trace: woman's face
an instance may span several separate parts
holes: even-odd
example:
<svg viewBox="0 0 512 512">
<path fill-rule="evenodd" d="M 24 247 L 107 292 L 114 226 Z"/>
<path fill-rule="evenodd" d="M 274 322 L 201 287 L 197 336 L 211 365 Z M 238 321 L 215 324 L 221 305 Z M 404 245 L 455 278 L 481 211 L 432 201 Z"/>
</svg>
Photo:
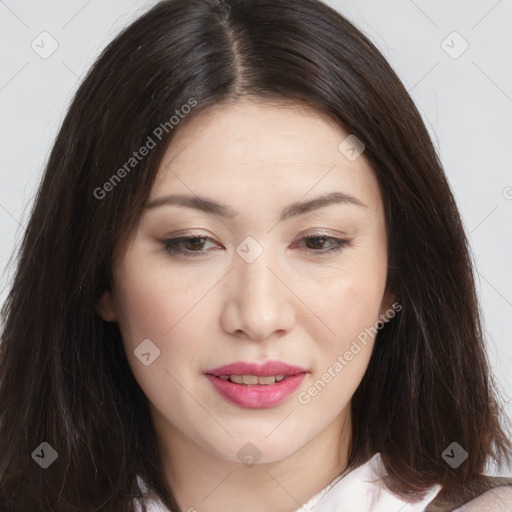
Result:
<svg viewBox="0 0 512 512">
<path fill-rule="evenodd" d="M 319 114 L 303 108 L 287 108 L 270 103 L 239 102 L 236 106 L 216 106 L 190 119 L 178 131 L 167 152 L 138 228 L 114 264 L 114 286 L 98 307 L 104 319 L 119 322 L 127 357 L 135 378 L 147 396 L 158 437 L 174 449 L 190 445 L 229 460 L 270 462 L 284 459 L 330 432 L 335 440 L 349 423 L 349 403 L 367 368 L 374 341 L 375 325 L 391 304 L 384 296 L 387 266 L 387 242 L 382 197 L 375 177 L 365 157 L 349 149 L 351 139 L 338 147 L 349 135 Z M 250 366 L 215 371 L 218 367 L 243 361 Z M 268 367 L 262 370 L 261 363 L 277 361 L 294 368 Z M 228 381 L 211 373 L 236 375 Z M 286 376 L 283 381 L 274 383 L 273 375 Z"/>
</svg>

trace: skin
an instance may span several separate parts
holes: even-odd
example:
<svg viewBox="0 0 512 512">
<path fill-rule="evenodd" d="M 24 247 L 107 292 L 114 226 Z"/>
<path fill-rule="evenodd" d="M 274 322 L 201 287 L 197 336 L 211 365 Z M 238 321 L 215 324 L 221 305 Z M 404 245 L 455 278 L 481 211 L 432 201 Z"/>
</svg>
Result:
<svg viewBox="0 0 512 512">
<path fill-rule="evenodd" d="M 148 398 L 169 484 L 182 511 L 212 512 L 295 511 L 346 468 L 351 434 L 350 400 L 366 371 L 374 341 L 371 337 L 350 362 L 305 405 L 298 400 L 299 393 L 306 391 L 349 349 L 353 340 L 391 307 L 392 301 L 385 292 L 387 269 L 387 239 L 382 197 L 374 174 L 364 154 L 351 162 L 337 148 L 348 134 L 328 118 L 310 108 L 242 100 L 234 105 L 216 105 L 183 122 L 169 147 L 148 201 L 173 193 L 207 197 L 237 210 L 235 218 L 225 218 L 176 204 L 146 209 L 134 234 L 113 263 L 114 285 L 97 306 L 104 320 L 118 322 L 132 372 Z M 279 405 L 251 410 L 228 403 L 217 393 L 202 372 L 231 362 L 278 360 L 305 367 L 309 372 L 298 391 Z M 330 192 L 341 192 L 356 197 L 365 207 L 339 202 L 280 222 L 283 209 Z M 179 246 L 198 255 L 185 256 L 169 254 L 161 240 L 188 235 L 212 239 Z M 147 367 L 133 353 L 143 339 L 151 339 L 161 354 Z M 256 260 L 249 264 L 235 250 L 250 235 L 264 250 Z M 261 453 L 261 459 L 251 467 L 244 465 L 236 453 L 250 441 Z M 307 241 L 302 237 L 316 233 L 350 241 L 341 251 L 324 252 L 334 244 L 328 239 Z"/>
</svg>

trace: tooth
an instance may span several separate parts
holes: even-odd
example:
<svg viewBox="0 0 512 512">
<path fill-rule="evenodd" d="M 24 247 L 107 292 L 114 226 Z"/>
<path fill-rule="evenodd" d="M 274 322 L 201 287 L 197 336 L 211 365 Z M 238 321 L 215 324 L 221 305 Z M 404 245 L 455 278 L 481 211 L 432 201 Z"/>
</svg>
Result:
<svg viewBox="0 0 512 512">
<path fill-rule="evenodd" d="M 266 376 L 244 375 L 221 375 L 220 378 L 224 380 L 229 380 L 234 383 L 238 384 L 251 385 L 271 385 L 275 383 L 275 382 L 279 382 L 285 379 L 285 375 L 270 376 Z"/>
<path fill-rule="evenodd" d="M 262 385 L 266 385 L 273 384 L 275 381 L 275 377 L 273 376 L 260 376 L 258 379 L 258 384 Z"/>
</svg>

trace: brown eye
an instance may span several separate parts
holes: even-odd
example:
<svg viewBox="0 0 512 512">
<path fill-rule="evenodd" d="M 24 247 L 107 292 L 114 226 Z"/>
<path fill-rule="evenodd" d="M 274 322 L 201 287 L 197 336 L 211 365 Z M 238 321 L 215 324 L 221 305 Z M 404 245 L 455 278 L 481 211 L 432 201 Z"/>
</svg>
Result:
<svg viewBox="0 0 512 512">
<path fill-rule="evenodd" d="M 349 245 L 348 240 L 340 239 L 333 237 L 322 235 L 310 235 L 312 236 L 304 237 L 302 240 L 306 242 L 307 249 L 313 252 L 324 254 L 336 251 L 340 251 L 344 248 Z"/>
<path fill-rule="evenodd" d="M 201 255 L 208 251 L 203 248 L 209 241 L 214 242 L 211 238 L 199 236 L 191 236 L 189 237 L 182 237 L 171 239 L 166 239 L 161 242 L 167 252 L 172 255 L 197 256 Z"/>
</svg>

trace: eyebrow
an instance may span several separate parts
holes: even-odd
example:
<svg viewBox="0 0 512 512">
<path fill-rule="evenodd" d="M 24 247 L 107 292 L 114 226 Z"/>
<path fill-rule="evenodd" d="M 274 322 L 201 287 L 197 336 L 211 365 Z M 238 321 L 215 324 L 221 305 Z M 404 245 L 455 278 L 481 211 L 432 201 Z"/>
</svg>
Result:
<svg viewBox="0 0 512 512">
<path fill-rule="evenodd" d="M 144 206 L 146 210 L 152 209 L 164 206 L 170 206 L 175 205 L 195 209 L 210 214 L 226 218 L 236 218 L 237 212 L 230 207 L 207 198 L 197 196 L 182 194 L 172 194 L 153 199 Z M 341 192 L 332 192 L 308 201 L 296 203 L 288 207 L 282 212 L 280 220 L 282 221 L 292 217 L 299 216 L 333 204 L 344 204 L 353 205 L 364 208 L 369 207 L 355 197 Z"/>
</svg>

